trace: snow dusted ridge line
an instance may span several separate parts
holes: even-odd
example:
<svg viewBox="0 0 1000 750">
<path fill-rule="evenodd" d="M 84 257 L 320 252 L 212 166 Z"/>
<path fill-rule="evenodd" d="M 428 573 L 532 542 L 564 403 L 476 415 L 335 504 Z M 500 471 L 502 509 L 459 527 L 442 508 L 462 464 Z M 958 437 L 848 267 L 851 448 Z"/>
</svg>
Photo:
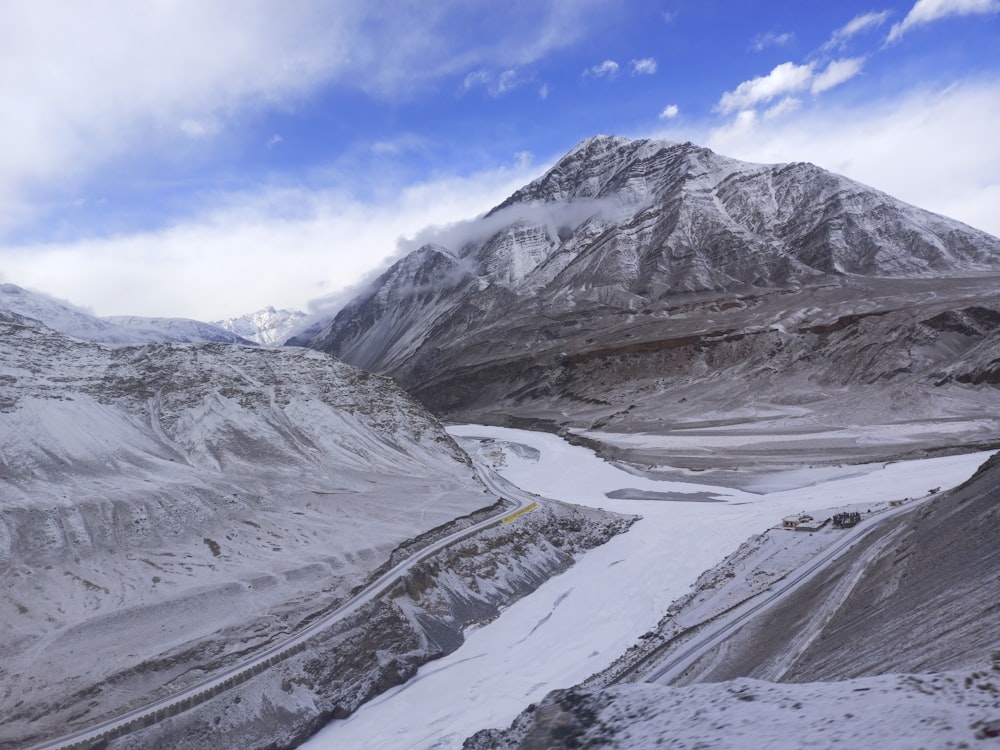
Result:
<svg viewBox="0 0 1000 750">
<path fill-rule="evenodd" d="M 402 576 L 420 562 L 447 547 L 464 540 L 489 527 L 514 521 L 521 515 L 537 506 L 538 497 L 516 492 L 510 484 L 497 477 L 489 469 L 476 465 L 477 474 L 490 491 L 502 499 L 508 498 L 515 507 L 505 507 L 491 517 L 465 529 L 461 529 L 428 546 L 396 565 L 325 617 L 315 621 L 298 633 L 271 647 L 253 659 L 214 678 L 193 686 L 182 692 L 117 718 L 106 721 L 90 729 L 80 731 L 66 737 L 31 746 L 28 750 L 77 750 L 96 742 L 112 740 L 179 714 L 255 677 L 281 661 L 304 650 L 308 641 L 318 633 L 357 611 L 364 605 L 380 597 Z"/>
</svg>

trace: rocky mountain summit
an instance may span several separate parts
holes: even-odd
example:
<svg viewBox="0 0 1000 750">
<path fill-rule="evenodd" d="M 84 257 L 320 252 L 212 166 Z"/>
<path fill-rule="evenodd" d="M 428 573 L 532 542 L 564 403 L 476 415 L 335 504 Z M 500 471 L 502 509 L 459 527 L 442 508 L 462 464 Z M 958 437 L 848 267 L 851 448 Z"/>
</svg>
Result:
<svg viewBox="0 0 1000 750">
<path fill-rule="evenodd" d="M 751 411 L 792 416 L 821 411 L 824 418 L 897 420 L 905 413 L 954 418 L 983 404 L 965 385 L 1000 382 L 1000 239 L 808 164 L 758 165 L 732 160 L 695 145 L 601 136 L 582 142 L 546 173 L 476 221 L 450 230 L 398 261 L 306 343 L 362 367 L 390 375 L 438 414 L 465 420 L 510 421 L 623 431 L 664 429 L 677 420 L 744 418 Z M 858 415 L 853 390 L 869 387 L 878 406 Z"/>
<path fill-rule="evenodd" d="M 271 305 L 255 312 L 236 317 L 216 321 L 212 324 L 233 333 L 243 338 L 264 346 L 280 346 L 289 338 L 296 329 L 305 323 L 308 318 L 306 313 L 297 310 L 277 309 Z"/>
</svg>

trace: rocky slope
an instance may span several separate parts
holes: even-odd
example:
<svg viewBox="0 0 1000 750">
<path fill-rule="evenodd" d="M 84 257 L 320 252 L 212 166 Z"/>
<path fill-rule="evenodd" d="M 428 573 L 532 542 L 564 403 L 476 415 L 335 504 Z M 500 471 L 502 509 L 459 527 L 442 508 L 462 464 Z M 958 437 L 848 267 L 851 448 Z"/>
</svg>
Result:
<svg viewBox="0 0 1000 750">
<path fill-rule="evenodd" d="M 747 405 L 788 417 L 815 412 L 819 419 L 837 419 L 862 387 L 880 407 L 844 417 L 894 421 L 914 412 L 949 419 L 997 405 L 995 395 L 965 386 L 997 383 L 1000 351 L 1000 240 L 959 223 L 924 211 L 809 164 L 755 165 L 726 158 L 690 144 L 598 137 L 582 143 L 545 174 L 479 220 L 446 233 L 400 260 L 315 336 L 299 341 L 392 377 L 437 413 L 464 420 L 508 421 L 512 418 L 610 430 L 659 430 L 710 413 L 717 419 L 744 418 Z M 898 393 L 907 393 L 906 403 L 893 403 Z"/>
<path fill-rule="evenodd" d="M 684 679 L 713 682 L 743 676 L 799 682 L 843 679 L 876 674 L 971 669 L 984 665 L 1000 640 L 1000 481 L 1000 457 L 997 453 L 963 486 L 890 524 L 878 535 L 852 549 L 819 577 L 759 617 Z M 806 640 L 808 646 L 790 651 L 788 643 Z M 877 552 L 872 561 L 859 565 L 873 547 Z M 852 583 L 845 592 L 843 581 Z"/>
<path fill-rule="evenodd" d="M 483 490 L 466 457 L 435 420 L 388 379 L 367 374 L 314 350 L 175 344 L 114 347 L 68 337 L 8 312 L 0 318 L 0 716 L 0 746 L 24 746 L 28 739 L 61 733 L 210 674 L 246 654 L 252 654 L 340 600 L 413 537 L 497 501 Z"/>
</svg>

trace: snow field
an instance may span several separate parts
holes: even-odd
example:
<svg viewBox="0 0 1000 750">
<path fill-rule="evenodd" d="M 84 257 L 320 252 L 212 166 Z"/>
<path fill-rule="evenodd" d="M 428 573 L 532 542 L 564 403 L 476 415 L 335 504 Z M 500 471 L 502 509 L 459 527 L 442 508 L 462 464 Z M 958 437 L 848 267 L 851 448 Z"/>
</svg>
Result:
<svg viewBox="0 0 1000 750">
<path fill-rule="evenodd" d="M 699 575 L 736 549 L 746 538 L 778 523 L 789 513 L 924 495 L 930 488 L 955 486 L 968 478 L 989 454 L 982 453 L 907 462 L 850 467 L 850 475 L 830 477 L 828 471 L 800 469 L 792 488 L 766 495 L 692 482 L 658 481 L 631 475 L 597 458 L 591 450 L 574 446 L 551 434 L 463 424 L 448 429 L 470 452 L 491 460 L 504 477 L 526 490 L 554 499 L 644 516 L 627 533 L 582 556 L 570 570 L 546 582 L 535 593 L 512 605 L 490 624 L 467 633 L 465 644 L 451 655 L 422 667 L 415 679 L 378 697 L 346 720 L 334 722 L 302 747 L 312 750 L 367 746 L 385 748 L 459 748 L 465 738 L 481 728 L 506 726 L 527 704 L 538 701 L 552 689 L 570 687 L 607 666 L 660 620 L 671 601 L 684 594 Z M 673 501 L 612 500 L 605 493 L 630 488 L 673 495 Z M 725 502 L 684 502 L 708 497 Z M 792 483 L 787 471 L 781 486 Z M 474 438 L 493 440 L 485 445 Z"/>
</svg>

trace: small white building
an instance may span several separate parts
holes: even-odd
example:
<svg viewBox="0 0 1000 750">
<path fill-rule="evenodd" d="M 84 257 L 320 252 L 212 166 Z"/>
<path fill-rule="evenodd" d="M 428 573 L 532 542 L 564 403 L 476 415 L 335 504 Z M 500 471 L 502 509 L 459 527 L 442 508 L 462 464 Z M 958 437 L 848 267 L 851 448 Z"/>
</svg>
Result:
<svg viewBox="0 0 1000 750">
<path fill-rule="evenodd" d="M 800 513 L 787 516 L 782 519 L 782 528 L 806 531 L 815 531 L 820 529 L 825 525 L 825 521 L 821 522 L 816 521 L 812 514 Z"/>
</svg>

